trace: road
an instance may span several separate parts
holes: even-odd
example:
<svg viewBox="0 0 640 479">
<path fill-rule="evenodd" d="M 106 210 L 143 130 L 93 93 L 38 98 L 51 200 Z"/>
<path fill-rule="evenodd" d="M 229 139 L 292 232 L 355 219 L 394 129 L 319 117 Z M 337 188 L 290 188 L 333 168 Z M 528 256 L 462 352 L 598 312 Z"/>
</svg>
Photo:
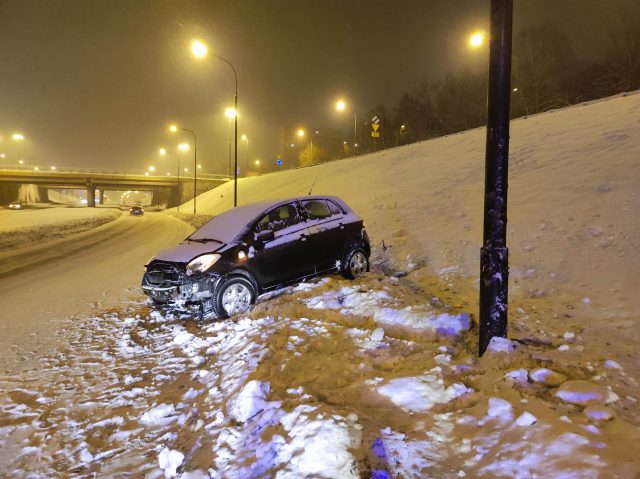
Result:
<svg viewBox="0 0 640 479">
<path fill-rule="evenodd" d="M 49 349 L 58 341 L 64 340 L 64 334 L 56 333 L 59 320 L 105 310 L 129 300 L 143 299 L 139 286 L 144 264 L 153 255 L 185 238 L 193 229 L 183 222 L 163 213 L 149 213 L 142 217 L 123 216 L 103 226 L 64 239 L 26 246 L 10 256 L 2 259 L 2 272 L 0 276 L 0 349 L 4 352 L 0 358 L 0 371 L 7 373 L 14 370 L 33 367 L 44 352 Z"/>
</svg>

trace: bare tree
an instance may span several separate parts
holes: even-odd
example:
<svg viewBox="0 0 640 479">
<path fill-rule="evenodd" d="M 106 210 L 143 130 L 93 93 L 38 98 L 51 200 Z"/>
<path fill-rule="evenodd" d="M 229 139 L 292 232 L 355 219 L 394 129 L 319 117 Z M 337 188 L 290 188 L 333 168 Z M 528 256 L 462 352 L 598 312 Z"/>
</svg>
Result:
<svg viewBox="0 0 640 479">
<path fill-rule="evenodd" d="M 575 69 L 576 62 L 566 36 L 555 28 L 547 25 L 522 30 L 515 38 L 513 50 L 513 84 L 517 94 L 514 98 L 513 109 L 519 108 L 521 112 L 532 113 L 569 105 L 572 101 L 571 83 L 570 79 Z"/>
</svg>

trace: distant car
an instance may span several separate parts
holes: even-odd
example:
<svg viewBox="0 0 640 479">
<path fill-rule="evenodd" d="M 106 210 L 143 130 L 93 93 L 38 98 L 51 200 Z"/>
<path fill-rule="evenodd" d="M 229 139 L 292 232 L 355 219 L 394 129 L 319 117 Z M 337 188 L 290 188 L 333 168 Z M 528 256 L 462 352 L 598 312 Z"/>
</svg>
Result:
<svg viewBox="0 0 640 479">
<path fill-rule="evenodd" d="M 175 247 L 159 254 L 147 263 L 142 281 L 142 290 L 156 303 L 172 303 L 180 300 L 189 303 L 199 303 L 204 310 L 211 311 L 220 318 L 247 311 L 260 294 L 309 278 L 333 272 L 340 272 L 349 279 L 353 279 L 369 271 L 370 242 L 362 219 L 339 198 L 331 196 L 308 196 L 278 201 L 262 202 L 234 208 L 215 217 Z"/>
<path fill-rule="evenodd" d="M 19 201 L 15 201 L 15 202 L 10 203 L 8 207 L 9 209 L 20 210 L 21 210 L 25 208 L 25 204 L 23 202 Z"/>
<path fill-rule="evenodd" d="M 133 206 L 129 208 L 130 215 L 136 216 L 140 216 L 144 215 L 144 209 L 140 206 Z"/>
</svg>

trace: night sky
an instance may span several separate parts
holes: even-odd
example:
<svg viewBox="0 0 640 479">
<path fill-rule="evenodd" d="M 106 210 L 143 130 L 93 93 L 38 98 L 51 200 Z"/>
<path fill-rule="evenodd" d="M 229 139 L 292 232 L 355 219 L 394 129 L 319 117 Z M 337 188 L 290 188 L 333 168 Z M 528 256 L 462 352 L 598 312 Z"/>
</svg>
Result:
<svg viewBox="0 0 640 479">
<path fill-rule="evenodd" d="M 30 164 L 143 171 L 150 164 L 169 170 L 170 159 L 160 159 L 156 151 L 162 146 L 175 150 L 179 141 L 191 141 L 190 136 L 170 135 L 166 127 L 172 120 L 198 134 L 198 157 L 206 172 L 226 173 L 229 125 L 223 109 L 233 105 L 233 73 L 225 63 L 210 56 L 205 61 L 195 61 L 188 50 L 193 37 L 205 41 L 211 50 L 233 62 L 239 74 L 239 133 L 249 136 L 249 158 L 273 163 L 279 150 L 278 130 L 285 126 L 292 136 L 294 127 L 318 128 L 331 127 L 351 132 L 354 110 L 361 117 L 380 102 L 392 110 L 403 92 L 413 90 L 426 78 L 436 82 L 446 74 L 486 62 L 487 50 L 471 51 L 465 42 L 474 29 L 488 29 L 489 0 L 392 1 L 324 0 L 165 1 L 161 0 L 0 0 L 0 151 L 8 155 L 0 163 L 13 164 L 20 155 Z M 514 0 L 514 29 L 549 23 L 566 33 L 577 56 L 585 59 L 596 54 L 606 28 L 622 6 L 635 3 L 629 0 Z M 337 97 L 343 97 L 353 109 L 341 115 L 333 110 Z M 27 138 L 19 148 L 9 137 L 18 130 Z M 246 156 L 245 143 L 238 143 L 241 166 Z"/>
</svg>

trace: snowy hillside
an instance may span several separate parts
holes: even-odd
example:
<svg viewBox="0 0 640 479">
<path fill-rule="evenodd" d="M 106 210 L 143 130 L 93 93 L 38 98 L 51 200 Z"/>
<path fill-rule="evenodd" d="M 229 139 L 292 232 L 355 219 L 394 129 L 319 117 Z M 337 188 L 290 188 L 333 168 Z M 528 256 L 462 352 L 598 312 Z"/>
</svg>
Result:
<svg viewBox="0 0 640 479">
<path fill-rule="evenodd" d="M 640 307 L 640 295 L 634 294 L 640 282 L 640 95 L 630 95 L 515 120 L 511 126 L 508 244 L 511 258 L 511 294 L 526 296 L 551 295 L 568 292 L 591 299 L 589 317 L 636 314 Z M 479 251 L 481 246 L 484 173 L 485 128 L 378 153 L 304 169 L 238 180 L 239 204 L 266 199 L 306 194 L 316 178 L 314 193 L 339 195 L 364 217 L 373 241 L 391 246 L 400 269 L 407 269 L 407 263 L 425 262 L 428 275 L 446 271 L 475 278 L 479 275 Z M 229 183 L 198 197 L 198 206 L 203 213 L 216 214 L 232 206 L 233 185 Z"/>
</svg>

